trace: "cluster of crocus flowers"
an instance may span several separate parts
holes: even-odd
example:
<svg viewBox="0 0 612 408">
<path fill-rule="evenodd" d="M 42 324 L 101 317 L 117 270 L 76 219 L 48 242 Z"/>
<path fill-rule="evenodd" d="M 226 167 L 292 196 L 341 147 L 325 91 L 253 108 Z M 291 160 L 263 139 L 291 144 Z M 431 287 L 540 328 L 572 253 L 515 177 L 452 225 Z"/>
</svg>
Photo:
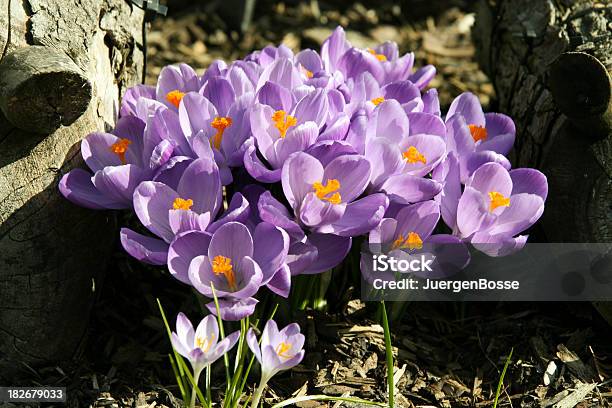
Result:
<svg viewBox="0 0 612 408">
<path fill-rule="evenodd" d="M 546 176 L 534 169 L 513 169 L 507 157 L 516 137 L 513 120 L 500 113 L 484 113 L 476 95 L 461 93 L 443 116 L 435 89 L 426 89 L 436 71 L 432 65 L 414 70 L 414 54 L 399 55 L 397 43 L 389 42 L 363 50 L 348 43 L 342 28 L 337 28 L 318 50 L 304 50 L 295 54 L 285 46 L 269 46 L 230 63 L 215 61 L 201 76 L 185 63 L 163 68 L 156 86 L 137 85 L 124 94 L 118 122 L 112 133 L 93 133 L 83 140 L 80 151 L 90 171 L 76 168 L 62 177 L 59 188 L 66 198 L 79 205 L 96 209 L 133 209 L 147 234 L 123 227 L 120 242 L 131 256 L 153 265 L 167 265 L 172 276 L 211 299 L 211 283 L 215 284 L 222 319 L 238 320 L 253 313 L 259 291 L 266 288 L 282 296 L 289 296 L 292 276 L 325 272 L 343 262 L 356 236 L 392 251 L 414 252 L 432 243 L 471 246 L 493 256 L 507 255 L 523 247 L 528 237 L 524 234 L 542 214 L 547 193 Z M 460 254 L 455 264 L 463 266 L 470 257 Z"/>
</svg>

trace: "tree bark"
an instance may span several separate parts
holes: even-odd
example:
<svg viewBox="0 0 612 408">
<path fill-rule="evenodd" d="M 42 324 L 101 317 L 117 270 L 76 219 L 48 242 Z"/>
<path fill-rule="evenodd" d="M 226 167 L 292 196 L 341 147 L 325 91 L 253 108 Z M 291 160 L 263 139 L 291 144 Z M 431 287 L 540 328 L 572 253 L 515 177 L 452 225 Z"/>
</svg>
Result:
<svg viewBox="0 0 612 408">
<path fill-rule="evenodd" d="M 512 116 L 517 126 L 517 140 L 512 162 L 518 167 L 530 166 L 542 170 L 548 177 L 549 193 L 544 214 L 540 222 L 543 235 L 539 239 L 550 242 L 612 242 L 612 152 L 610 72 L 612 68 L 612 7 L 609 2 L 593 0 L 480 0 L 473 35 L 477 46 L 479 62 L 494 84 L 499 103 L 498 110 Z M 608 307 L 608 311 L 603 313 L 612 324 L 612 308 Z"/>
<path fill-rule="evenodd" d="M 85 333 L 90 310 L 116 235 L 113 214 L 77 208 L 59 195 L 57 185 L 60 177 L 71 168 L 82 165 L 79 148 L 81 139 L 90 132 L 107 130 L 114 125 L 118 112 L 119 97 L 127 87 L 140 81 L 143 67 L 142 27 L 143 11 L 122 0 L 0 0 L 0 110 L 0 268 L 0 383 L 16 379 L 26 364 L 32 366 L 68 359 L 74 355 Z"/>
</svg>

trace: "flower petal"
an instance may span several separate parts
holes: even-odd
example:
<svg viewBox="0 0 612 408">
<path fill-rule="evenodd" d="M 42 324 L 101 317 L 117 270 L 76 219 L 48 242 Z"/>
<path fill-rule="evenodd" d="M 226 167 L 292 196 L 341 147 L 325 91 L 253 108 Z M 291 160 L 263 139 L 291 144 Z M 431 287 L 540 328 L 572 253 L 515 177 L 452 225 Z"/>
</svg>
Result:
<svg viewBox="0 0 612 408">
<path fill-rule="evenodd" d="M 168 258 L 168 244 L 161 240 L 156 238 L 145 236 L 127 228 L 122 228 L 120 232 L 120 240 L 123 247 L 128 254 L 142 262 L 154 265 L 165 265 Z"/>
</svg>

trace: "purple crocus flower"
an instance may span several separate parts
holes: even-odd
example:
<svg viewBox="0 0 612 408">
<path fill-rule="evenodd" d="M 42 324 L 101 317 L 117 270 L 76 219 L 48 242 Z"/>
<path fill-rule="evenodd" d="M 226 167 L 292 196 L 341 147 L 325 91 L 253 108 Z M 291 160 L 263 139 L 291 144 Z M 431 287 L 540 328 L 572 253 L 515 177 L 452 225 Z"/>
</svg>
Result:
<svg viewBox="0 0 612 408">
<path fill-rule="evenodd" d="M 335 158 L 324 167 L 320 161 L 306 153 L 300 152 L 292 155 L 285 163 L 282 170 L 282 185 L 284 193 L 299 223 L 316 232 L 334 234 L 347 237 L 360 235 L 369 231 L 379 223 L 388 205 L 388 198 L 383 194 L 373 194 L 357 199 L 364 191 L 369 182 L 371 173 L 371 165 L 365 157 L 358 155 L 345 155 Z"/>
<path fill-rule="evenodd" d="M 62 177 L 59 184 L 59 189 L 64 196 L 75 204 L 92 209 L 122 209 L 131 207 L 132 202 L 131 198 L 135 189 L 141 181 L 152 178 L 156 169 L 167 161 L 173 152 L 174 146 L 169 140 L 152 141 L 144 131 L 144 123 L 135 117 L 127 116 L 120 119 L 112 133 L 93 133 L 87 136 L 81 143 L 81 153 L 85 162 L 94 174 L 82 169 L 74 169 Z"/>
<path fill-rule="evenodd" d="M 516 130 L 512 119 L 502 113 L 484 113 L 476 95 L 467 92 L 458 96 L 452 103 L 446 116 L 447 138 L 446 136 L 448 150 L 454 152 L 459 160 L 461 179 L 464 183 L 475 169 L 488 162 L 497 162 L 509 170 L 510 164 L 504 155 L 508 154 L 514 143 Z"/>
<path fill-rule="evenodd" d="M 300 332 L 299 324 L 293 323 L 280 330 L 274 320 L 269 320 L 264 327 L 261 337 L 261 342 L 258 342 L 256 335 L 251 328 L 247 333 L 247 343 L 261 367 L 261 377 L 259 385 L 253 397 L 252 407 L 258 407 L 259 401 L 266 385 L 269 380 L 280 371 L 287 370 L 299 364 L 302 360 L 305 353 L 303 349 L 305 338 Z"/>
<path fill-rule="evenodd" d="M 156 91 L 156 97 L 157 101 L 176 111 L 178 108 L 182 99 L 186 93 L 198 91 L 201 86 L 200 79 L 193 68 L 186 64 L 165 66 L 160 73 L 157 84 Z"/>
<path fill-rule="evenodd" d="M 388 83 L 384 86 L 380 86 L 377 80 L 368 72 L 364 72 L 348 83 L 351 89 L 351 102 L 347 109 L 349 114 L 353 114 L 359 107 L 364 106 L 370 111 L 376 106 L 388 99 L 394 99 L 399 102 L 407 113 L 424 111 L 424 104 L 421 98 L 421 93 L 418 87 L 408 80 Z"/>
<path fill-rule="evenodd" d="M 259 102 L 254 105 L 250 114 L 250 124 L 254 139 L 254 143 L 246 149 L 244 156 L 244 165 L 251 176 L 259 181 L 268 183 L 280 181 L 282 165 L 292 153 L 305 150 L 314 144 L 319 136 L 319 132 L 328 119 L 329 104 L 327 91 L 322 89 L 312 90 L 297 103 L 293 103 L 294 96 L 285 88 L 272 82 L 267 82 L 258 93 L 257 98 Z M 270 168 L 263 163 L 257 155 L 258 151 L 268 164 Z"/>
<path fill-rule="evenodd" d="M 192 285 L 201 293 L 212 299 L 213 295 L 210 283 L 213 282 L 216 295 L 219 299 L 221 316 L 225 320 L 238 320 L 253 313 L 257 301 L 252 297 L 262 285 L 267 285 L 270 289 L 283 296 L 288 296 L 290 285 L 290 273 L 286 261 L 289 244 L 289 238 L 285 231 L 268 223 L 260 223 L 252 233 L 244 224 L 237 222 L 228 222 L 220 227 L 207 239 L 205 233 L 193 232 L 182 236 L 171 245 L 176 254 L 180 251 L 189 260 L 189 250 L 192 254 L 203 253 L 192 258 L 189 263 L 188 277 Z M 211 312 L 216 313 L 214 302 L 207 305 Z"/>
<path fill-rule="evenodd" d="M 158 265 L 165 264 L 168 246 L 178 234 L 192 230 L 199 230 L 204 231 L 215 218 L 221 206 L 222 194 L 218 168 L 212 159 L 201 158 L 193 161 L 189 164 L 182 174 L 175 189 L 159 181 L 145 181 L 138 186 L 133 194 L 134 210 L 143 225 L 160 239 L 144 236 L 126 228 L 121 230 L 121 241 L 124 248 L 128 253 L 141 261 Z"/>
<path fill-rule="evenodd" d="M 448 207 L 456 201 L 456 222 L 449 225 L 460 238 L 470 242 L 478 249 L 492 256 L 503 256 L 521 249 L 526 244 L 527 235 L 516 235 L 532 226 L 542 215 L 548 190 L 546 177 L 537 170 L 524 168 L 508 171 L 499 163 L 486 163 L 476 170 L 465 185 L 465 189 L 460 197 L 450 195 L 446 197 Z"/>
<path fill-rule="evenodd" d="M 191 322 L 183 313 L 179 313 L 176 322 L 176 332 L 171 332 L 171 341 L 174 348 L 178 353 L 189 361 L 194 371 L 193 377 L 196 384 L 203 369 L 212 364 L 234 347 L 240 335 L 239 331 L 233 332 L 221 340 L 219 336 L 219 329 L 217 319 L 212 315 L 206 316 L 198 325 L 195 331 Z"/>
<path fill-rule="evenodd" d="M 432 267 L 433 271 L 426 274 L 428 278 L 437 278 L 450 275 L 462 269 L 469 263 L 470 257 L 469 250 L 458 237 L 446 234 L 432 234 L 440 218 L 440 208 L 438 203 L 430 200 L 406 206 L 402 206 L 393 214 L 388 213 L 378 226 L 370 232 L 368 240 L 370 249 L 376 252 L 387 254 L 398 259 L 409 257 L 414 253 L 421 254 L 425 253 L 433 256 L 434 262 Z M 366 278 L 375 277 L 371 270 L 367 257 L 362 257 L 362 269 Z M 387 278 L 393 279 L 392 275 Z"/>
<path fill-rule="evenodd" d="M 397 100 L 387 100 L 378 105 L 371 116 L 366 132 L 367 144 L 365 150 L 365 156 L 371 164 L 372 171 L 370 191 L 381 191 L 389 195 L 390 199 L 403 204 L 407 204 L 431 199 L 440 192 L 442 186 L 439 182 L 425 177 L 443 160 L 446 153 L 445 142 L 441 136 L 434 133 L 444 133 L 444 127 L 442 123 L 437 122 L 434 115 L 424 113 L 414 114 L 406 114 Z"/>
</svg>

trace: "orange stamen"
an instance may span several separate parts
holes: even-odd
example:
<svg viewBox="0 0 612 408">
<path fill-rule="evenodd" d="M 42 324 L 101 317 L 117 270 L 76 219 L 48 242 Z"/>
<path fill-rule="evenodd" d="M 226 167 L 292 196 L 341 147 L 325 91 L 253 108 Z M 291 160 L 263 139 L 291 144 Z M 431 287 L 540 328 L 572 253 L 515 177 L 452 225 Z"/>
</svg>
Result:
<svg viewBox="0 0 612 408">
<path fill-rule="evenodd" d="M 337 191 L 340 187 L 340 182 L 336 179 L 328 179 L 328 180 L 325 186 L 320 182 L 316 182 L 313 184 L 313 188 L 316 192 L 316 196 L 321 200 L 330 202 L 332 204 L 339 204 L 341 201 L 341 195 Z"/>
<path fill-rule="evenodd" d="M 128 149 L 128 147 L 131 143 L 130 139 L 123 138 L 118 141 L 110 146 L 110 150 L 118 156 L 122 164 L 126 164 L 126 160 L 125 156 Z"/>
<path fill-rule="evenodd" d="M 174 200 L 173 205 L 173 209 L 176 210 L 190 210 L 193 204 L 193 200 L 191 199 L 185 199 L 178 197 Z"/>
<path fill-rule="evenodd" d="M 178 90 L 174 90 L 172 91 L 167 93 L 166 98 L 168 102 L 169 102 L 177 108 L 179 107 L 181 101 L 185 95 L 186 94 Z"/>
<path fill-rule="evenodd" d="M 234 291 L 236 288 L 236 281 L 233 269 L 232 262 L 230 258 L 218 255 L 213 258 L 212 265 L 212 269 L 215 275 L 224 275 L 226 279 L 231 290 Z"/>
<path fill-rule="evenodd" d="M 506 197 L 502 194 L 498 192 L 493 191 L 488 193 L 489 194 L 490 202 L 490 206 L 489 211 L 492 212 L 497 208 L 502 206 L 505 207 L 509 207 L 510 205 L 510 198 Z"/>
<path fill-rule="evenodd" d="M 378 54 L 374 49 L 370 48 L 368 48 L 367 51 L 371 54 L 375 56 L 378 60 L 382 62 L 387 61 L 387 57 L 383 54 Z"/>
<path fill-rule="evenodd" d="M 474 142 L 478 142 L 480 140 L 486 140 L 487 136 L 488 136 L 487 129 L 483 127 L 477 125 L 471 124 L 468 126 Z"/>
<path fill-rule="evenodd" d="M 412 164 L 419 162 L 426 164 L 426 159 L 424 155 L 420 153 L 418 149 L 414 146 L 410 146 L 402 155 L 405 160 Z"/>
<path fill-rule="evenodd" d="M 220 149 L 223 134 L 226 129 L 231 126 L 233 122 L 230 117 L 215 117 L 215 119 L 211 122 L 211 126 L 218 131 L 213 136 L 211 140 L 212 145 L 217 149 Z"/>
<path fill-rule="evenodd" d="M 385 98 L 381 96 L 379 97 L 377 97 L 371 100 L 372 103 L 377 106 L 381 103 L 384 102 Z"/>
<path fill-rule="evenodd" d="M 297 119 L 291 115 L 287 115 L 284 110 L 277 110 L 272 116 L 272 120 L 274 123 L 275 127 L 279 130 L 281 138 L 284 138 L 289 128 L 297 125 Z"/>
<path fill-rule="evenodd" d="M 407 249 L 411 250 L 416 249 L 422 249 L 423 245 L 423 242 L 421 238 L 418 233 L 414 232 L 409 232 L 407 238 L 400 234 L 396 240 L 392 243 L 392 249 Z"/>
</svg>

